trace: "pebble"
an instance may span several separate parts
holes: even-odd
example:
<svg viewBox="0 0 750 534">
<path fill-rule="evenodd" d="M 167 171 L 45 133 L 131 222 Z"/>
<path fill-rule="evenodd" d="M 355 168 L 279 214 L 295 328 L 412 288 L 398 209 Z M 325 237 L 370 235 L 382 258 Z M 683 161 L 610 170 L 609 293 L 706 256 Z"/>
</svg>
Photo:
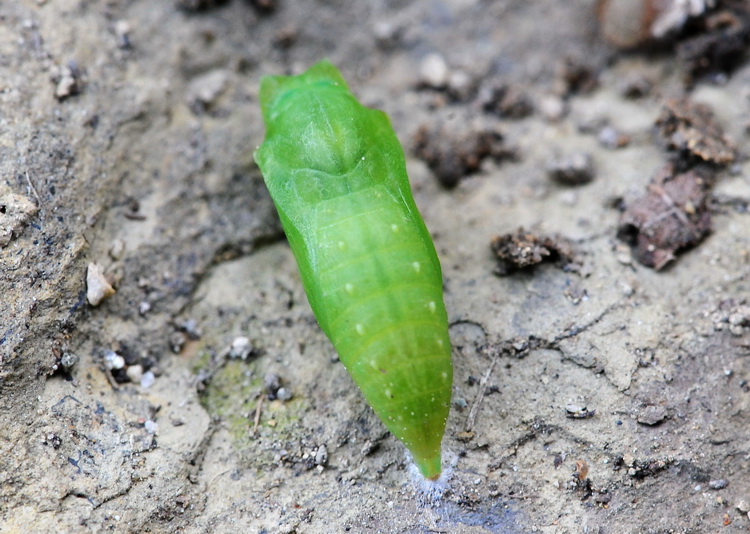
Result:
<svg viewBox="0 0 750 534">
<path fill-rule="evenodd" d="M 280 387 L 277 391 L 276 394 L 276 398 L 280 400 L 285 402 L 291 400 L 293 397 L 293 393 L 288 389 L 284 387 Z"/>
<path fill-rule="evenodd" d="M 114 260 L 121 259 L 124 253 L 125 249 L 125 244 L 123 240 L 119 239 L 114 239 L 110 246 L 109 253 L 110 257 Z"/>
<path fill-rule="evenodd" d="M 573 206 L 577 204 L 578 200 L 578 195 L 575 191 L 569 190 L 571 191 L 563 191 L 559 198 L 561 202 L 565 205 L 569 206 Z"/>
<path fill-rule="evenodd" d="M 98 306 L 101 302 L 115 294 L 115 290 L 104 275 L 103 270 L 98 264 L 92 262 L 88 264 L 86 282 L 87 280 L 87 299 L 90 305 L 94 306 Z"/>
<path fill-rule="evenodd" d="M 117 46 L 120 48 L 129 48 L 131 44 L 130 39 L 131 25 L 125 20 L 117 20 L 114 25 L 114 31 L 117 41 Z"/>
<path fill-rule="evenodd" d="M 448 66 L 443 57 L 439 54 L 435 53 L 430 53 L 421 62 L 419 70 L 422 82 L 426 85 L 435 88 L 442 88 L 446 86 L 449 78 L 449 71 Z"/>
<path fill-rule="evenodd" d="M 123 357 L 112 350 L 107 350 L 104 355 L 104 363 L 106 368 L 110 370 L 118 370 L 123 368 L 125 364 L 125 361 Z"/>
<path fill-rule="evenodd" d="M 181 332 L 175 332 L 170 335 L 169 342 L 170 348 L 173 353 L 178 354 L 180 353 L 187 340 L 187 336 Z"/>
<path fill-rule="evenodd" d="M 393 47 L 397 44 L 400 37 L 400 30 L 398 26 L 391 22 L 382 20 L 377 22 L 376 22 L 373 28 L 373 34 L 379 46 L 384 49 L 388 49 Z"/>
<path fill-rule="evenodd" d="M 717 490 L 723 489 L 727 487 L 728 483 L 725 479 L 715 479 L 717 480 L 713 480 L 709 481 L 708 486 L 710 489 Z"/>
<path fill-rule="evenodd" d="M 197 320 L 190 318 L 186 319 L 182 319 L 175 322 L 175 326 L 181 330 L 192 340 L 197 340 L 201 338 L 201 333 L 198 327 Z"/>
<path fill-rule="evenodd" d="M 328 454 L 327 449 L 324 445 L 320 445 L 315 453 L 315 457 L 314 461 L 317 466 L 323 466 L 327 463 L 328 459 Z"/>
<path fill-rule="evenodd" d="M 457 397 L 453 399 L 453 406 L 460 410 L 464 410 L 468 405 L 467 401 L 461 397 Z"/>
<path fill-rule="evenodd" d="M 126 374 L 130 380 L 134 383 L 140 383 L 142 379 L 143 375 L 143 367 L 137 363 L 136 365 L 132 365 L 127 368 Z"/>
<path fill-rule="evenodd" d="M 611 126 L 604 126 L 599 132 L 597 139 L 602 146 L 609 149 L 623 148 L 629 144 L 630 140 L 629 136 L 620 132 Z"/>
<path fill-rule="evenodd" d="M 468 100 L 471 94 L 474 90 L 475 83 L 472 77 L 466 72 L 462 70 L 456 70 L 449 73 L 447 84 L 449 93 L 459 100 Z"/>
<path fill-rule="evenodd" d="M 74 72 L 70 67 L 65 67 L 61 70 L 61 74 L 57 82 L 55 89 L 55 96 L 58 100 L 62 100 L 77 93 L 79 91 L 78 82 Z"/>
<path fill-rule="evenodd" d="M 639 45 L 650 37 L 650 26 L 653 20 L 654 0 L 599 0 L 597 4 L 597 15 L 599 19 L 599 30 L 603 37 L 613 45 L 623 48 L 629 48 Z"/>
<path fill-rule="evenodd" d="M 730 325 L 735 325 L 733 326 L 741 325 L 745 323 L 747 319 L 746 318 L 743 314 L 739 313 L 733 313 L 728 317 L 728 321 Z"/>
<path fill-rule="evenodd" d="M 229 358 L 236 359 L 240 359 L 245 360 L 251 353 L 253 348 L 249 338 L 244 336 L 237 336 L 233 341 L 230 348 L 229 353 Z"/>
<path fill-rule="evenodd" d="M 566 105 L 562 98 L 552 95 L 547 95 L 540 98 L 538 107 L 543 117 L 550 122 L 557 122 L 561 120 L 566 113 Z"/>
<path fill-rule="evenodd" d="M 647 407 L 643 410 L 642 410 L 637 419 L 638 423 L 650 426 L 656 425 L 664 420 L 667 416 L 667 410 L 661 406 L 652 406 Z"/>
<path fill-rule="evenodd" d="M 588 183 L 592 181 L 594 177 L 594 170 L 592 158 L 590 154 L 583 152 L 577 152 L 570 155 L 551 160 L 546 168 L 550 179 L 559 183 L 567 185 L 579 185 Z"/>
<path fill-rule="evenodd" d="M 148 388 L 154 384 L 155 380 L 155 376 L 153 372 L 152 371 L 148 371 L 143 374 L 143 375 L 140 381 L 140 385 L 144 388 Z"/>
<path fill-rule="evenodd" d="M 269 400 L 273 400 L 277 398 L 277 394 L 281 386 L 281 378 L 278 374 L 274 373 L 267 373 L 264 378 L 264 383 L 267 393 Z"/>
<path fill-rule="evenodd" d="M 158 424 L 152 420 L 149 420 L 145 421 L 144 426 L 145 430 L 150 434 L 157 434 L 158 432 Z"/>
<path fill-rule="evenodd" d="M 623 296 L 628 297 L 632 296 L 635 292 L 635 290 L 632 285 L 631 285 L 627 283 L 622 283 L 621 285 L 621 289 Z"/>
<path fill-rule="evenodd" d="M 60 363 L 65 370 L 69 370 L 79 361 L 79 357 L 77 354 L 70 352 L 64 352 L 60 360 Z"/>
<path fill-rule="evenodd" d="M 187 92 L 189 105 L 197 105 L 205 107 L 212 105 L 224 91 L 228 85 L 229 77 L 228 71 L 221 69 L 216 69 L 195 78 L 190 84 Z"/>
</svg>

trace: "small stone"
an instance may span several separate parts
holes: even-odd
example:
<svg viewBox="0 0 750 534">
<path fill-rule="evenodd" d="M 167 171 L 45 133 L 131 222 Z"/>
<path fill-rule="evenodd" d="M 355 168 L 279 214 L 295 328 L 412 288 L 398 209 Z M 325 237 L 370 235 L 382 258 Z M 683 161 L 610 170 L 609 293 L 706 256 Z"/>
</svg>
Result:
<svg viewBox="0 0 750 534">
<path fill-rule="evenodd" d="M 187 338 L 185 334 L 181 332 L 175 332 L 170 335 L 169 342 L 170 348 L 174 354 L 178 354 L 180 353 L 187 340 Z"/>
<path fill-rule="evenodd" d="M 736 504 L 736 509 L 741 512 L 746 513 L 750 512 L 750 504 L 748 504 L 748 501 L 744 500 L 739 500 Z"/>
<path fill-rule="evenodd" d="M 115 290 L 103 274 L 103 269 L 97 264 L 92 262 L 88 264 L 87 273 L 87 301 L 93 306 L 98 306 L 104 300 L 115 294 Z"/>
<path fill-rule="evenodd" d="M 373 34 L 378 45 L 384 49 L 389 49 L 395 46 L 398 42 L 401 32 L 399 27 L 393 23 L 389 21 L 380 20 L 375 23 L 373 29 Z"/>
<path fill-rule="evenodd" d="M 467 408 L 468 404 L 466 400 L 460 397 L 457 397 L 453 399 L 453 406 L 459 410 L 463 410 Z"/>
<path fill-rule="evenodd" d="M 139 303 L 138 312 L 139 310 L 139 315 L 144 316 L 149 312 L 151 308 L 151 304 L 147 301 L 142 301 Z"/>
<path fill-rule="evenodd" d="M 729 328 L 730 333 L 735 336 L 739 337 L 743 335 L 744 335 L 744 327 L 736 325 L 730 325 Z"/>
<path fill-rule="evenodd" d="M 538 107 L 541 113 L 546 120 L 550 122 L 558 122 L 563 118 L 567 110 L 565 103 L 562 98 L 552 95 L 546 95 L 540 99 Z"/>
<path fill-rule="evenodd" d="M 70 352 L 64 352 L 60 360 L 60 365 L 68 372 L 79 360 L 79 356 L 77 354 Z"/>
<path fill-rule="evenodd" d="M 59 99 L 63 99 L 73 94 L 77 91 L 77 83 L 75 78 L 70 73 L 66 71 L 60 78 L 56 86 L 55 92 L 55 96 Z"/>
<path fill-rule="evenodd" d="M 131 31 L 131 27 L 129 23 L 125 20 L 117 20 L 114 25 L 114 32 L 117 40 L 117 44 L 119 48 L 129 48 L 131 44 L 129 35 Z"/>
<path fill-rule="evenodd" d="M 277 399 L 285 402 L 291 400 L 293 397 L 293 393 L 288 389 L 284 387 L 280 387 L 277 391 L 276 393 L 276 397 Z"/>
<path fill-rule="evenodd" d="M 664 407 L 651 405 L 645 408 L 640 414 L 637 419 L 638 423 L 649 426 L 652 426 L 661 423 L 667 416 L 667 411 Z"/>
<path fill-rule="evenodd" d="M 622 85 L 621 90 L 622 96 L 631 99 L 635 99 L 643 97 L 649 94 L 652 88 L 652 82 L 644 74 L 636 74 L 631 77 L 626 79 Z"/>
<path fill-rule="evenodd" d="M 630 137 L 625 134 L 623 134 L 611 126 L 606 126 L 600 130 L 597 138 L 600 144 L 605 148 L 612 149 L 622 148 L 628 145 L 630 141 Z"/>
<path fill-rule="evenodd" d="M 590 154 L 583 152 L 578 152 L 567 156 L 554 159 L 547 165 L 547 171 L 550 179 L 559 183 L 567 185 L 580 185 L 588 183 L 592 181 L 594 177 L 594 173 L 593 162 Z"/>
<path fill-rule="evenodd" d="M 575 191 L 567 190 L 568 191 L 563 191 L 559 198 L 562 203 L 567 206 L 571 206 L 571 207 L 576 205 L 578 201 L 578 195 Z"/>
<path fill-rule="evenodd" d="M 618 262 L 624 265 L 631 265 L 633 260 L 631 248 L 624 244 L 615 244 L 615 256 Z"/>
<path fill-rule="evenodd" d="M 264 378 L 264 384 L 267 392 L 267 396 L 269 400 L 276 400 L 278 391 L 281 387 L 281 378 L 278 374 L 274 373 L 267 373 Z"/>
<path fill-rule="evenodd" d="M 449 78 L 449 71 L 448 66 L 443 57 L 437 53 L 427 54 L 422 61 L 419 69 L 422 82 L 426 85 L 433 88 L 442 88 L 446 86 Z"/>
<path fill-rule="evenodd" d="M 197 320 L 190 318 L 175 321 L 175 326 L 185 333 L 192 340 L 197 340 L 201 338 L 201 333 L 198 327 Z"/>
<path fill-rule="evenodd" d="M 119 239 L 116 239 L 112 241 L 109 251 L 110 256 L 113 260 L 117 260 L 121 259 L 125 250 L 125 244 L 123 240 Z"/>
<path fill-rule="evenodd" d="M 635 292 L 635 290 L 632 285 L 631 285 L 627 283 L 622 283 L 621 285 L 621 289 L 623 296 L 628 297 L 632 296 Z"/>
<path fill-rule="evenodd" d="M 158 424 L 152 420 L 149 420 L 145 421 L 144 426 L 145 430 L 150 434 L 157 434 L 158 432 Z"/>
<path fill-rule="evenodd" d="M 462 70 L 455 70 L 450 73 L 447 82 L 447 87 L 450 94 L 459 101 L 465 101 L 469 99 L 475 88 L 475 83 L 471 76 L 466 72 Z"/>
<path fill-rule="evenodd" d="M 229 358 L 236 359 L 240 359 L 245 360 L 249 356 L 253 349 L 252 345 L 249 338 L 244 336 L 237 336 L 233 341 L 229 351 Z"/>
<path fill-rule="evenodd" d="M 127 368 L 126 374 L 130 380 L 134 383 L 140 383 L 142 379 L 143 375 L 143 367 L 137 364 L 136 365 L 132 365 Z"/>
<path fill-rule="evenodd" d="M 191 82 L 187 92 L 188 103 L 195 109 L 201 110 L 211 106 L 225 90 L 228 84 L 229 79 L 229 75 L 228 71 L 221 69 L 216 69 L 205 74 L 198 76 Z"/>
<path fill-rule="evenodd" d="M 708 486 L 710 489 L 717 490 L 723 489 L 727 487 L 728 483 L 725 479 L 717 479 L 709 481 Z"/>
<path fill-rule="evenodd" d="M 314 461 L 317 466 L 324 466 L 327 462 L 328 458 L 328 454 L 327 449 L 324 445 L 320 445 L 315 453 L 315 457 Z"/>
<path fill-rule="evenodd" d="M 112 370 L 118 370 L 123 368 L 125 364 L 125 361 L 123 357 L 112 350 L 107 350 L 104 355 L 104 364 L 107 369 Z"/>
<path fill-rule="evenodd" d="M 583 419 L 592 417 L 596 415 L 596 410 L 589 410 L 586 406 L 582 406 L 574 404 L 569 404 L 565 406 L 566 417 L 573 419 Z"/>
<path fill-rule="evenodd" d="M 143 375 L 140 381 L 140 385 L 144 388 L 148 388 L 154 384 L 155 380 L 155 376 L 153 372 L 152 371 L 148 371 L 143 374 Z"/>
</svg>

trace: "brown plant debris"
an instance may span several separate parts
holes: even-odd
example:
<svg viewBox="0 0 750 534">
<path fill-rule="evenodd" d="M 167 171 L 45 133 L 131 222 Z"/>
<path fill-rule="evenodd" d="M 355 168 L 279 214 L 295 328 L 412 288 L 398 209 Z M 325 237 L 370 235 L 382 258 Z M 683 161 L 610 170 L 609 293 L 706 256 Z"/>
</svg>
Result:
<svg viewBox="0 0 750 534">
<path fill-rule="evenodd" d="M 707 203 L 710 181 L 695 170 L 675 175 L 674 164 L 668 164 L 656 176 L 648 187 L 646 194 L 627 205 L 620 219 L 618 236 L 635 247 L 636 256 L 641 264 L 660 270 L 675 258 L 678 251 L 696 245 L 711 231 L 711 218 Z"/>
<path fill-rule="evenodd" d="M 719 2 L 720 10 L 713 12 L 708 12 L 694 22 L 697 32 L 678 43 L 676 47 L 677 56 L 688 71 L 688 82 L 705 75 L 716 73 L 724 73 L 732 71 L 745 60 L 745 53 L 750 42 L 750 4 L 737 0 L 724 0 Z"/>
<path fill-rule="evenodd" d="M 735 147 L 733 142 L 715 121 L 710 107 L 704 104 L 694 103 L 686 99 L 678 100 L 672 99 L 666 103 L 656 123 L 660 135 L 665 141 L 669 149 L 678 151 L 681 158 L 691 160 L 703 161 L 719 165 L 726 165 L 733 162 L 735 157 Z"/>
<path fill-rule="evenodd" d="M 523 89 L 519 87 L 498 82 L 487 87 L 482 90 L 479 95 L 478 100 L 483 110 L 497 115 L 502 118 L 515 120 L 526 118 L 534 112 L 534 106 L 527 92 Z"/>
<path fill-rule="evenodd" d="M 493 238 L 490 244 L 492 250 L 500 261 L 494 271 L 497 276 L 504 276 L 521 269 L 527 268 L 543 262 L 558 262 L 562 264 L 564 269 L 574 271 L 580 270 L 580 265 L 575 259 L 571 244 L 562 238 L 540 237 L 526 231 L 521 227 L 513 234 L 506 234 Z"/>
<path fill-rule="evenodd" d="M 501 131 L 492 126 L 475 126 L 463 131 L 457 131 L 452 127 L 443 124 L 433 127 L 422 125 L 413 138 L 413 153 L 425 162 L 444 187 L 449 188 L 455 187 L 465 176 L 478 171 L 483 160 L 489 157 L 497 161 L 516 158 L 516 150 L 506 144 L 505 138 Z"/>
</svg>

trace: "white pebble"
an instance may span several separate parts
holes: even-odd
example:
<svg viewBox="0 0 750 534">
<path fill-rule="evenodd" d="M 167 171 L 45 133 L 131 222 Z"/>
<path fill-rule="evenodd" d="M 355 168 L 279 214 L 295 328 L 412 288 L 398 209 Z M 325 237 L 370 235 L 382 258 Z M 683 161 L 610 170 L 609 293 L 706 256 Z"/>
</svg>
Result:
<svg viewBox="0 0 750 534">
<path fill-rule="evenodd" d="M 420 74 L 424 83 L 432 87 L 437 88 L 443 87 L 447 84 L 449 71 L 447 64 L 442 56 L 435 53 L 433 53 L 426 56 L 422 61 L 420 65 Z"/>
<path fill-rule="evenodd" d="M 143 367 L 137 364 L 136 365 L 132 365 L 127 368 L 126 374 L 130 380 L 134 383 L 140 383 L 143 376 Z"/>
<path fill-rule="evenodd" d="M 105 367 L 110 370 L 118 370 L 123 368 L 125 364 L 124 358 L 115 352 L 115 351 L 109 350 L 104 354 L 104 359 Z"/>
<path fill-rule="evenodd" d="M 143 375 L 140 382 L 141 387 L 146 388 L 150 388 L 148 387 L 152 386 L 155 381 L 155 376 L 153 372 L 149 371 L 148 371 L 143 374 Z"/>
<path fill-rule="evenodd" d="M 115 294 L 115 290 L 103 274 L 103 270 L 97 263 L 89 263 L 87 270 L 87 301 L 93 306 L 98 306 L 104 300 Z"/>
<path fill-rule="evenodd" d="M 149 420 L 145 421 L 144 426 L 145 430 L 150 434 L 154 434 L 158 433 L 158 424 L 152 420 Z"/>
</svg>

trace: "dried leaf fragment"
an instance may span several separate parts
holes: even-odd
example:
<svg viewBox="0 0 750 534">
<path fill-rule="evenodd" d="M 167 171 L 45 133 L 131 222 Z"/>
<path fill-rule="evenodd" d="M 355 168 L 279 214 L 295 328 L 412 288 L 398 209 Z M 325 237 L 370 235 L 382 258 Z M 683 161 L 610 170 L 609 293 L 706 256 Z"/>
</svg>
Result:
<svg viewBox="0 0 750 534">
<path fill-rule="evenodd" d="M 715 122 L 711 108 L 704 104 L 694 103 L 686 99 L 680 100 L 668 100 L 656 122 L 660 135 L 666 143 L 668 148 L 679 151 L 684 158 L 724 165 L 732 163 L 735 158 L 735 146 L 732 140 L 724 133 L 722 128 Z"/>
<path fill-rule="evenodd" d="M 656 177 L 648 187 L 646 194 L 627 205 L 621 217 L 618 233 L 619 237 L 635 246 L 636 257 L 644 265 L 660 270 L 675 258 L 677 252 L 700 242 L 711 231 L 711 217 L 707 205 L 709 181 L 694 170 L 671 176 L 672 166 L 668 165 L 667 170 Z"/>
<path fill-rule="evenodd" d="M 563 263 L 565 268 L 571 270 L 577 270 L 581 267 L 575 262 L 572 246 L 562 238 L 540 237 L 526 231 L 521 227 L 513 234 L 506 234 L 496 237 L 491 241 L 490 246 L 500 262 L 494 272 L 499 276 L 504 276 L 520 269 L 524 269 L 545 261 L 559 261 Z"/>
</svg>

